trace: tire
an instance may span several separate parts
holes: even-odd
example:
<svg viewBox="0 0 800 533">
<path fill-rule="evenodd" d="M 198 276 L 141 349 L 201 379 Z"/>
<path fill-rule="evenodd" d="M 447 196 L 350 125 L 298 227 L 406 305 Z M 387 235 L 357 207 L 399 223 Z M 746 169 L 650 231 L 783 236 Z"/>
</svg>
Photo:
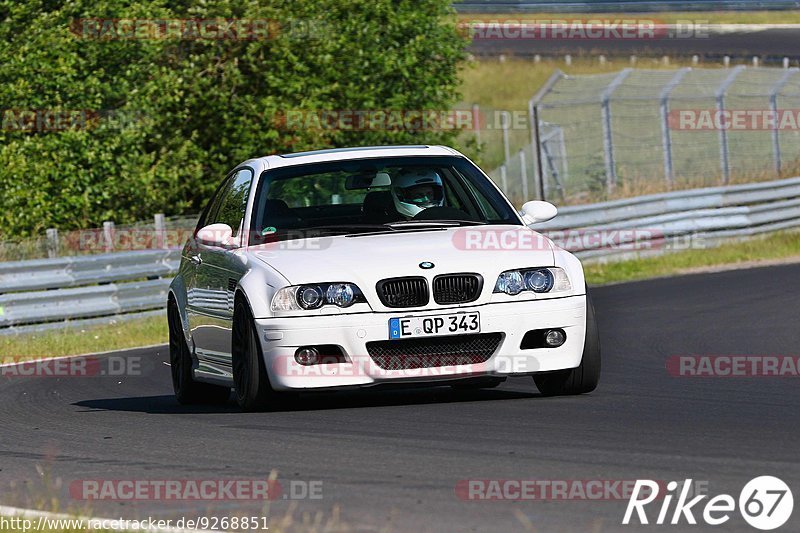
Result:
<svg viewBox="0 0 800 533">
<path fill-rule="evenodd" d="M 265 410 L 269 407 L 277 405 L 280 397 L 271 387 L 265 365 L 259 341 L 250 310 L 244 299 L 238 298 L 235 305 L 232 344 L 232 365 L 234 385 L 234 390 L 237 402 L 241 409 L 248 412 Z"/>
<path fill-rule="evenodd" d="M 181 405 L 200 404 L 217 404 L 226 403 L 230 397 L 230 388 L 195 381 L 192 374 L 193 360 L 184 335 L 179 310 L 174 300 L 170 299 L 168 306 L 168 322 L 170 362 L 173 388 L 176 399 Z"/>
<path fill-rule="evenodd" d="M 601 352 L 599 334 L 596 322 L 593 304 L 587 286 L 586 293 L 586 334 L 581 362 L 578 367 L 571 369 L 534 375 L 534 380 L 539 391 L 545 396 L 570 395 L 589 393 L 597 387 L 601 372 Z"/>
</svg>

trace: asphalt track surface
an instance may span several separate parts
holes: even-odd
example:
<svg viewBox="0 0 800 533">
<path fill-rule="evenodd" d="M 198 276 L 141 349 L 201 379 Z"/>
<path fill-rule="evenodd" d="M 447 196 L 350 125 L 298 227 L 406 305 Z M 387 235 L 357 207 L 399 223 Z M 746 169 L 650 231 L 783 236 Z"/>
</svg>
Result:
<svg viewBox="0 0 800 533">
<path fill-rule="evenodd" d="M 597 40 L 563 39 L 524 39 L 520 38 L 492 39 L 474 39 L 469 48 L 470 52 L 478 56 L 494 56 L 505 54 L 524 57 L 539 54 L 543 56 L 550 56 L 562 54 L 585 55 L 650 55 L 689 56 L 696 54 L 709 60 L 719 60 L 726 55 L 738 60 L 745 59 L 749 61 L 752 56 L 758 56 L 767 64 L 781 63 L 783 56 L 795 60 L 800 57 L 800 29 L 778 29 L 710 34 L 699 37 L 684 38 L 634 39 L 601 39 Z"/>
<path fill-rule="evenodd" d="M 323 499 L 296 501 L 295 518 L 307 511 L 323 511 L 328 517 L 337 505 L 351 530 L 438 531 L 518 531 L 530 524 L 539 532 L 653 530 L 636 526 L 620 526 L 627 501 L 463 501 L 455 495 L 456 482 L 467 479 L 620 480 L 643 478 L 667 481 L 689 478 L 708 483 L 708 493 L 737 495 L 748 480 L 761 475 L 777 475 L 794 488 L 795 502 L 800 496 L 798 378 L 690 378 L 670 376 L 664 368 L 668 356 L 694 354 L 797 355 L 800 338 L 798 303 L 800 264 L 597 287 L 594 293 L 604 352 L 604 373 L 600 387 L 589 396 L 542 398 L 529 378 L 514 378 L 495 390 L 456 392 L 443 388 L 326 394 L 302 398 L 295 410 L 243 414 L 235 406 L 182 408 L 173 400 L 164 348 L 128 352 L 127 358 L 144 357 L 142 377 L 7 377 L 0 379 L 0 503 L 7 505 L 41 505 L 44 496 L 61 498 L 60 508 L 87 510 L 86 503 L 70 499 L 67 486 L 79 479 L 239 479 L 266 476 L 275 468 L 280 480 L 323 481 Z M 90 506 L 94 515 L 116 517 L 219 515 L 256 513 L 262 505 L 232 502 L 99 501 Z M 727 525 L 715 528 L 682 525 L 659 528 L 666 531 L 715 530 L 753 531 L 736 512 Z M 268 511 L 271 516 L 284 516 L 291 502 L 279 498 Z M 781 531 L 800 531 L 800 511 L 795 514 Z"/>
</svg>

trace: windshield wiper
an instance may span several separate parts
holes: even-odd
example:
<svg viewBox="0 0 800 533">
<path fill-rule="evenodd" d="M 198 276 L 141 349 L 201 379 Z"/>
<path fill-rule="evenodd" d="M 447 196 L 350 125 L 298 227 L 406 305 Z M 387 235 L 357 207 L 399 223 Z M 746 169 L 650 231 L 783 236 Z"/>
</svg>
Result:
<svg viewBox="0 0 800 533">
<path fill-rule="evenodd" d="M 386 231 L 387 227 L 381 224 L 343 224 L 339 225 L 329 225 L 311 226 L 303 229 L 302 231 L 311 232 L 317 231 L 324 232 L 329 232 L 350 233 L 364 231 Z"/>
<path fill-rule="evenodd" d="M 440 227 L 450 227 L 478 225 L 485 225 L 487 222 L 464 220 L 411 220 L 407 221 L 403 221 L 385 224 L 385 226 L 393 228 L 396 227 L 412 227 L 417 226 Z"/>
</svg>

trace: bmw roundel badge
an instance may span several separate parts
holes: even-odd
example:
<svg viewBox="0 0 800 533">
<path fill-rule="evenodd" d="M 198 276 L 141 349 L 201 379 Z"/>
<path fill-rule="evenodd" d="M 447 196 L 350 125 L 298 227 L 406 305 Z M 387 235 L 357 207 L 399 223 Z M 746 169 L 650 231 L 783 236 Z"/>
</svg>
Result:
<svg viewBox="0 0 800 533">
<path fill-rule="evenodd" d="M 419 265 L 420 268 L 425 269 L 430 269 L 434 268 L 435 265 L 431 262 L 425 261 L 426 262 L 421 262 Z"/>
</svg>

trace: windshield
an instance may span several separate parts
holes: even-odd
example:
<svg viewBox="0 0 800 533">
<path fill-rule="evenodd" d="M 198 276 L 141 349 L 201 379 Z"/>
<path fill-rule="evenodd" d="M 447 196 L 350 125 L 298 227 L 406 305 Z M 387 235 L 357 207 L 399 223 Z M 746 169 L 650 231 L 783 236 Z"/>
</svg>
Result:
<svg viewBox="0 0 800 533">
<path fill-rule="evenodd" d="M 466 159 L 459 157 L 399 157 L 389 158 L 352 160 L 305 165 L 269 170 L 262 174 L 255 200 L 251 227 L 256 243 L 277 238 L 297 238 L 310 231 L 317 234 L 362 233 L 381 231 L 395 231 L 402 227 L 415 228 L 476 224 L 521 224 L 514 210 L 477 168 Z"/>
</svg>

